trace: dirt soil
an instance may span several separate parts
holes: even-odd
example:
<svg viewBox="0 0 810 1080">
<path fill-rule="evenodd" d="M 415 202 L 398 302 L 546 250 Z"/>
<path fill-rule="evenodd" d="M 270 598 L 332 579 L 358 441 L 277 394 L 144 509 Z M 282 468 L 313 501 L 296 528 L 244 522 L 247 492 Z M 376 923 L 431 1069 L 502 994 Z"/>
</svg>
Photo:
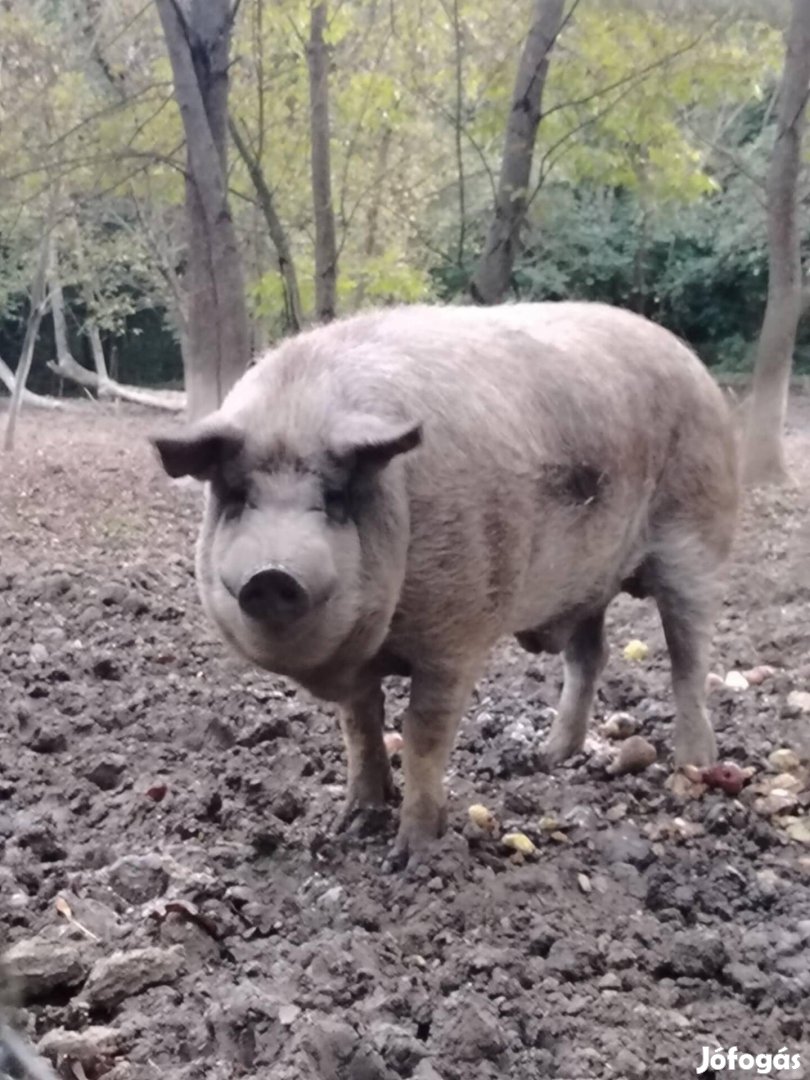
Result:
<svg viewBox="0 0 810 1080">
<path fill-rule="evenodd" d="M 672 706 L 662 634 L 652 606 L 622 598 L 612 607 L 609 661 L 589 750 L 548 776 L 538 769 L 538 749 L 560 689 L 560 659 L 530 657 L 508 642 L 496 652 L 466 718 L 449 771 L 451 826 L 431 865 L 396 875 L 380 868 L 391 835 L 341 839 L 332 835 L 346 773 L 334 711 L 230 657 L 202 615 L 192 572 L 200 494 L 164 479 L 145 440 L 155 417 L 88 407 L 68 416 L 28 414 L 19 430 L 19 451 L 0 466 L 0 930 L 17 993 L 10 1015 L 17 1030 L 49 1056 L 64 1077 L 118 1080 L 265 1077 L 281 1080 L 417 1080 L 686 1078 L 699 1068 L 705 1047 L 781 1056 L 769 1064 L 770 1075 L 810 1078 L 810 797 L 801 763 L 810 760 L 810 400 L 794 402 L 789 439 L 794 486 L 750 498 L 715 642 L 715 672 L 773 666 L 759 686 L 715 689 L 711 701 L 722 757 L 759 770 L 738 798 L 719 791 L 679 794 L 670 791 Z M 599 725 L 614 711 L 627 711 L 658 752 L 658 762 L 640 775 L 609 776 Z M 494 838 L 480 833 L 467 820 L 473 802 L 489 806 L 500 822 Z M 500 845 L 501 831 L 522 830 L 538 847 L 525 860 Z M 784 771 L 776 815 L 762 810 L 756 786 Z M 392 729 L 404 704 L 404 685 L 392 679 L 388 696 Z M 649 644 L 648 660 L 630 663 L 621 650 L 632 637 Z M 784 1069 L 784 1053 L 801 1056 L 800 1067 Z"/>
</svg>

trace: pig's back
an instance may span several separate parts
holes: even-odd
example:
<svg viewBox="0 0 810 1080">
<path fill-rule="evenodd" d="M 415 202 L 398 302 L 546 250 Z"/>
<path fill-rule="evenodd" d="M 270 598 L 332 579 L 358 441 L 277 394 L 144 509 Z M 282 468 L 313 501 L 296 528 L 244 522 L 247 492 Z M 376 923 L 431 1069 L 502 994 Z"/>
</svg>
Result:
<svg viewBox="0 0 810 1080">
<path fill-rule="evenodd" d="M 445 454 L 458 451 L 469 461 L 481 460 L 511 468 L 530 467 L 535 460 L 569 456 L 626 459 L 628 453 L 657 470 L 678 426 L 699 416 L 723 427 L 727 411 L 722 395 L 699 360 L 668 331 L 630 312 L 596 304 L 566 302 L 477 307 L 409 307 L 345 321 L 345 350 L 338 347 L 332 359 L 354 407 L 384 404 L 424 420 L 426 445 L 437 444 Z"/>
</svg>

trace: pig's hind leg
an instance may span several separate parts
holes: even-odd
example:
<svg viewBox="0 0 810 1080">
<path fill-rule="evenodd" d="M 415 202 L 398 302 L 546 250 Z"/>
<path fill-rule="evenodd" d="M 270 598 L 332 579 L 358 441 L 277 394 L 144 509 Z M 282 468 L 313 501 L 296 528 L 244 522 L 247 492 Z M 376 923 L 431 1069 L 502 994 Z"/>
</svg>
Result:
<svg viewBox="0 0 810 1080">
<path fill-rule="evenodd" d="M 608 653 L 604 630 L 605 609 L 587 616 L 577 623 L 564 649 L 564 682 L 557 715 L 552 725 L 543 753 L 545 764 L 552 767 L 581 750 L 584 744 L 599 677 L 607 661 Z"/>
<path fill-rule="evenodd" d="M 709 766 L 716 758 L 716 743 L 706 705 L 706 684 L 712 624 L 716 605 L 717 585 L 715 577 L 718 560 L 698 536 L 675 534 L 667 541 L 657 544 L 655 554 L 650 557 L 652 589 L 659 610 L 671 663 L 672 686 L 676 709 L 675 734 L 675 765 Z"/>
<path fill-rule="evenodd" d="M 385 700 L 382 686 L 377 683 L 359 692 L 353 699 L 342 706 L 340 712 L 340 723 L 347 755 L 348 773 L 347 795 L 344 809 L 338 821 L 338 831 L 345 830 L 351 826 L 361 832 L 371 831 L 382 823 L 387 815 L 387 804 L 396 795 L 388 756 L 383 739 L 383 729 Z"/>
</svg>

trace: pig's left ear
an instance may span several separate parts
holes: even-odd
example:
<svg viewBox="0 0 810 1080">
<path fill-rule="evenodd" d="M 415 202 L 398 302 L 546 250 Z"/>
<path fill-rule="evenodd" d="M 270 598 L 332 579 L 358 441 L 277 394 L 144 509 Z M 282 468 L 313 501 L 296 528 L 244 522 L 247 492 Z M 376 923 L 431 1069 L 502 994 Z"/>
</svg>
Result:
<svg viewBox="0 0 810 1080">
<path fill-rule="evenodd" d="M 167 474 L 173 478 L 188 476 L 204 481 L 210 479 L 216 468 L 225 460 L 236 455 L 244 444 L 241 433 L 226 423 L 211 418 L 172 434 L 151 437 L 150 441 L 159 454 L 162 465 Z"/>
<path fill-rule="evenodd" d="M 351 458 L 358 464 L 380 468 L 386 465 L 396 456 L 414 449 L 421 444 L 423 435 L 421 422 L 388 420 L 372 415 L 353 415 L 343 419 L 336 427 L 331 443 L 332 454 L 339 459 L 344 460 Z"/>
</svg>

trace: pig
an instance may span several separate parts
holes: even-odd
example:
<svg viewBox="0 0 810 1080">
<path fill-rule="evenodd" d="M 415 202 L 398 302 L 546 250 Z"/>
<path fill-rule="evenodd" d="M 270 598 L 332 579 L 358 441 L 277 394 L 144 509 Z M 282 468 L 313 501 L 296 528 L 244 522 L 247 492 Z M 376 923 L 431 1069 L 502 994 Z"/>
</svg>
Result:
<svg viewBox="0 0 810 1080">
<path fill-rule="evenodd" d="M 606 650 L 605 610 L 619 592 L 655 599 L 672 667 L 675 763 L 705 766 L 716 760 L 716 744 L 705 701 L 708 654 L 722 568 L 733 544 L 739 490 L 736 440 L 726 399 L 697 356 L 673 334 L 635 313 L 592 302 L 543 302 L 492 307 L 413 305 L 358 314 L 283 340 L 246 371 L 216 412 L 196 424 L 153 439 L 166 473 L 205 481 L 204 513 L 197 548 L 197 578 L 203 607 L 231 648 L 263 669 L 292 679 L 320 699 L 338 704 L 347 758 L 347 796 L 340 827 L 379 811 L 395 793 L 383 738 L 385 677 L 409 677 L 409 703 L 403 722 L 403 792 L 392 864 L 423 859 L 447 824 L 444 778 L 458 726 L 491 649 L 508 634 L 530 652 L 564 653 L 564 687 L 543 753 L 550 768 L 582 749 Z"/>
</svg>

